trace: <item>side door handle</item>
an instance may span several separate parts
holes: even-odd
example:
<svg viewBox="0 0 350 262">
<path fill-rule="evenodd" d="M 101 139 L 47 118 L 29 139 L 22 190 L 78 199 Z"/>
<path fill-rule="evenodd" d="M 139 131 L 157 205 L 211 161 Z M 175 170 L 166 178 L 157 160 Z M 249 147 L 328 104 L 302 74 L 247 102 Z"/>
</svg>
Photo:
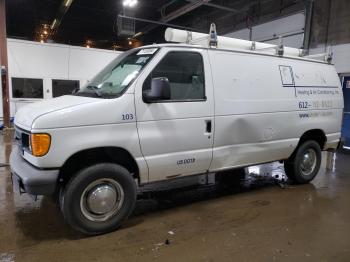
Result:
<svg viewBox="0 0 350 262">
<path fill-rule="evenodd" d="M 211 133 L 212 131 L 212 121 L 210 120 L 205 120 L 206 124 L 206 133 Z"/>
</svg>

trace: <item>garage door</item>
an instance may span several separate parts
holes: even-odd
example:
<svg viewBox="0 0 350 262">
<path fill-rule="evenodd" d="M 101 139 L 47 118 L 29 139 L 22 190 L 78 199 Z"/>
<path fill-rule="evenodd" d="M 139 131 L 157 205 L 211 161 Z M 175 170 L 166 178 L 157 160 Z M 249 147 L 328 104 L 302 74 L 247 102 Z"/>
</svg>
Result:
<svg viewBox="0 0 350 262">
<path fill-rule="evenodd" d="M 343 84 L 344 104 L 344 114 L 342 130 L 342 137 L 345 138 L 345 143 L 344 148 L 350 150 L 350 76 L 347 76 L 343 78 Z"/>
</svg>

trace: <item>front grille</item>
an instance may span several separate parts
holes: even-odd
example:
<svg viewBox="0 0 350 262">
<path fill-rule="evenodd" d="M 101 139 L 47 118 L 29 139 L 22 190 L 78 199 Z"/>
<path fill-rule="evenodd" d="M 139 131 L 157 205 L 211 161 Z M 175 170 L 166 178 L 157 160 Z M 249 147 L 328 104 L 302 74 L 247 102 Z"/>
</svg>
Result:
<svg viewBox="0 0 350 262">
<path fill-rule="evenodd" d="M 15 127 L 15 138 L 17 142 L 23 151 L 24 150 L 30 150 L 30 132 L 22 129 L 16 126 Z"/>
<path fill-rule="evenodd" d="M 23 133 L 21 134 L 22 146 L 24 148 L 29 148 L 29 134 L 25 133 Z"/>
</svg>

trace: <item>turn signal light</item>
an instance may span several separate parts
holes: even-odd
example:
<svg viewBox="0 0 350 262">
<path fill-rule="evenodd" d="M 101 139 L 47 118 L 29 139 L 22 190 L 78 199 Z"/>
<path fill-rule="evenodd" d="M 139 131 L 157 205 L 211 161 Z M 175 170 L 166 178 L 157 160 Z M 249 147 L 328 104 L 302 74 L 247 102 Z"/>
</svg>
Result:
<svg viewBox="0 0 350 262">
<path fill-rule="evenodd" d="M 46 155 L 49 150 L 51 142 L 51 138 L 49 134 L 42 134 L 39 133 L 35 134 L 31 134 L 31 150 L 33 155 L 37 157 L 40 157 Z"/>
</svg>

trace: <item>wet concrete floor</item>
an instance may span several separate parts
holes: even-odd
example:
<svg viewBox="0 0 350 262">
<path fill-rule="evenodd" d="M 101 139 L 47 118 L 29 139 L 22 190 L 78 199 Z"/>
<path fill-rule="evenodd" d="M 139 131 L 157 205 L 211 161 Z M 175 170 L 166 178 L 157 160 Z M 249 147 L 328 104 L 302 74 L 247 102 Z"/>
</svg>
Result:
<svg viewBox="0 0 350 262">
<path fill-rule="evenodd" d="M 104 235 L 92 237 L 85 237 L 73 231 L 66 226 L 58 209 L 50 197 L 43 197 L 35 202 L 27 195 L 21 196 L 12 189 L 9 169 L 6 165 L 11 148 L 11 136 L 0 135 L 0 163 L 5 164 L 0 166 L 0 262 L 19 261 L 350 261 L 350 156 L 338 153 L 328 161 L 330 169 L 326 169 L 327 155 L 324 153 L 321 171 L 313 182 L 307 185 L 295 186 L 284 182 L 283 167 L 277 163 L 249 168 L 246 176 L 236 176 L 232 180 L 225 177 L 215 184 L 201 186 L 184 190 L 168 190 L 157 193 L 138 201 L 134 214 L 120 230 Z"/>
</svg>

